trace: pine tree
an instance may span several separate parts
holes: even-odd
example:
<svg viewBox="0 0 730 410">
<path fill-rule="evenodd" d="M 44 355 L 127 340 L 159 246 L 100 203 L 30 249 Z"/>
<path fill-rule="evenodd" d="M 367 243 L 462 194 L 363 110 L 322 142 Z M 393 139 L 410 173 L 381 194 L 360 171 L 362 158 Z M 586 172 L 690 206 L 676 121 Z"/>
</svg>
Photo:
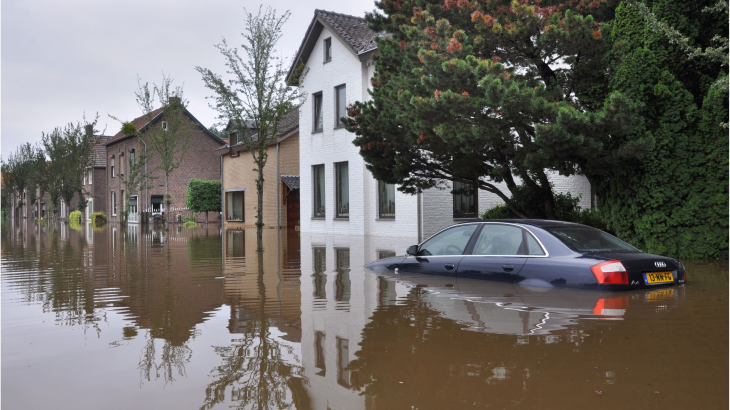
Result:
<svg viewBox="0 0 730 410">
<path fill-rule="evenodd" d="M 550 170 L 566 175 L 585 174 L 592 179 L 630 159 L 640 157 L 653 146 L 650 136 L 617 142 L 615 136 L 629 132 L 637 125 L 636 106 L 620 92 L 608 90 L 607 35 L 614 8 L 605 2 L 569 1 L 522 2 L 503 0 L 484 2 L 461 0 L 384 0 L 376 4 L 383 12 L 366 15 L 373 29 L 386 33 L 377 39 L 380 56 L 376 58 L 371 101 L 355 104 L 348 109 L 347 129 L 358 134 L 354 141 L 375 177 L 386 182 L 399 184 L 401 191 L 411 193 L 443 184 L 446 179 L 477 186 L 499 196 L 514 213 L 522 217 L 534 216 L 517 207 L 497 185 L 503 181 L 512 193 L 524 186 L 540 198 L 546 218 L 556 218 L 555 201 L 547 175 Z"/>
</svg>

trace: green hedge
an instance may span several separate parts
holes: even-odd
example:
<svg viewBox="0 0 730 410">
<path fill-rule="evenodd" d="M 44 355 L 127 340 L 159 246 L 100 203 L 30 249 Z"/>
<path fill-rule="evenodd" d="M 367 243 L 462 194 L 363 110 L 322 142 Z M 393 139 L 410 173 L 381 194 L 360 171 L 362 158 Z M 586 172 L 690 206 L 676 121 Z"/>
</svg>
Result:
<svg viewBox="0 0 730 410">
<path fill-rule="evenodd" d="M 105 225 L 107 222 L 107 216 L 102 212 L 93 212 L 91 216 L 91 222 L 96 226 L 100 226 L 98 227 Z"/>
<path fill-rule="evenodd" d="M 81 214 L 81 211 L 76 210 L 78 211 L 72 211 L 69 216 L 69 222 L 72 223 L 76 224 L 80 224 L 82 212 Z"/>
</svg>

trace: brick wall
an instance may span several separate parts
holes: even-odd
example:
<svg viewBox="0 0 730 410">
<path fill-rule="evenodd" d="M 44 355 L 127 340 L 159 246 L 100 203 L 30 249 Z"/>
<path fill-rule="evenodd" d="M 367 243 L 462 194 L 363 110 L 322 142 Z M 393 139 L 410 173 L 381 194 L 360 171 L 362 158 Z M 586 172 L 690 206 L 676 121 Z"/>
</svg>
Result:
<svg viewBox="0 0 730 410">
<path fill-rule="evenodd" d="M 220 154 L 213 151 L 223 144 L 212 137 L 196 124 L 193 120 L 188 118 L 191 125 L 187 150 L 180 167 L 173 171 L 169 178 L 170 192 L 172 203 L 169 210 L 165 205 L 165 211 L 172 222 L 177 214 L 185 216 L 193 215 L 191 211 L 185 207 L 185 202 L 188 181 L 193 178 L 208 180 L 220 180 Z M 122 214 L 122 191 L 126 190 L 122 181 L 118 176 L 111 178 L 111 165 L 114 161 L 116 174 L 127 173 L 129 169 L 129 149 L 135 149 L 137 157 L 144 152 L 144 145 L 140 142 L 138 137 L 132 137 L 109 143 L 106 147 L 107 163 L 106 175 L 107 191 L 107 213 L 110 221 L 120 221 Z M 159 155 L 148 148 L 148 153 L 151 157 L 147 166 L 150 175 L 158 178 L 150 182 L 150 188 L 148 192 L 143 191 L 138 193 L 138 208 L 140 212 L 151 209 L 151 195 L 165 195 L 165 181 L 163 172 L 156 169 L 159 164 Z M 113 211 L 111 191 L 116 193 L 117 211 L 116 216 L 112 215 Z M 195 216 L 198 222 L 205 222 L 205 214 L 200 214 Z M 159 126 L 164 119 L 164 115 L 153 126 Z M 210 214 L 213 221 L 217 220 L 217 215 Z M 120 167 L 120 157 L 123 163 Z"/>
<path fill-rule="evenodd" d="M 299 133 L 283 140 L 279 145 L 279 172 L 277 176 L 277 148 L 276 144 L 269 146 L 267 163 L 264 170 L 263 220 L 265 227 L 272 228 L 277 227 L 277 206 L 279 210 L 280 226 L 286 226 L 286 205 L 282 203 L 284 191 L 280 175 L 299 175 Z M 256 187 L 257 172 L 253 171 L 255 167 L 251 153 L 243 150 L 238 157 L 231 157 L 226 153 L 223 157 L 223 191 L 234 189 L 245 189 L 244 196 L 244 222 L 226 221 L 225 226 L 230 228 L 255 226 L 258 202 Z M 224 195 L 224 220 L 226 215 L 226 201 Z M 280 194 L 277 201 L 277 189 Z"/>
</svg>

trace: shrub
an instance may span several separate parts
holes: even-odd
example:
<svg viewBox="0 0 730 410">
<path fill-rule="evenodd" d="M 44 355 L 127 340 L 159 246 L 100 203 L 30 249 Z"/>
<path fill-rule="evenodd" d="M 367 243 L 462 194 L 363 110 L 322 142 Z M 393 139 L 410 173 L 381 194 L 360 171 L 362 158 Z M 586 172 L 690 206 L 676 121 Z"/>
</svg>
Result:
<svg viewBox="0 0 730 410">
<path fill-rule="evenodd" d="M 579 223 L 594 227 L 609 232 L 600 212 L 596 209 L 582 209 L 577 205 L 580 201 L 581 197 L 574 197 L 569 193 L 558 193 L 554 194 L 555 202 L 555 213 L 558 220 Z M 543 205 L 540 198 L 530 190 L 520 185 L 511 198 L 516 207 L 525 213 L 535 215 L 539 218 L 545 218 Z M 509 208 L 505 205 L 498 205 L 486 211 L 482 216 L 482 219 L 518 219 L 519 217 Z"/>
<path fill-rule="evenodd" d="M 69 221 L 70 223 L 72 222 L 80 225 L 81 218 L 82 212 L 77 210 L 70 213 L 69 217 Z"/>
<path fill-rule="evenodd" d="M 106 224 L 107 223 L 107 219 L 106 215 L 102 212 L 93 212 L 91 216 L 91 222 L 96 226 L 100 227 Z"/>
</svg>

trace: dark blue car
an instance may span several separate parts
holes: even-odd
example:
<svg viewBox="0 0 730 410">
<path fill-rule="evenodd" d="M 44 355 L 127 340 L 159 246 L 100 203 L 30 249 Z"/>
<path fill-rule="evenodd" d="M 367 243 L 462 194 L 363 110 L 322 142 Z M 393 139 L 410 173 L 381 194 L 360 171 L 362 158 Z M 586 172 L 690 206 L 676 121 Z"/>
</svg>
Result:
<svg viewBox="0 0 730 410">
<path fill-rule="evenodd" d="M 414 273 L 496 281 L 532 286 L 611 290 L 635 289 L 680 284 L 686 282 L 686 272 L 682 263 L 676 259 L 644 253 L 621 240 L 605 232 L 585 225 L 551 220 L 491 220 L 483 222 L 473 222 L 454 225 L 437 233 L 419 245 L 409 247 L 406 255 L 371 262 L 365 267 L 373 271 L 393 271 L 404 274 Z"/>
</svg>

